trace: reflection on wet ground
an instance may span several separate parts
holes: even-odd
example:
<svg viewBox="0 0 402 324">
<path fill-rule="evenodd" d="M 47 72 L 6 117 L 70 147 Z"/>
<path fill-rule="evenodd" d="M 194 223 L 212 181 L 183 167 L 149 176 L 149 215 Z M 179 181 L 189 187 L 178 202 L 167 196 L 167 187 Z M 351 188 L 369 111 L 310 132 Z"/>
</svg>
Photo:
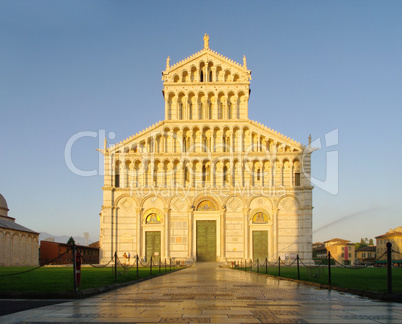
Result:
<svg viewBox="0 0 402 324">
<path fill-rule="evenodd" d="M 58 322 L 120 322 L 143 323 L 402 323 L 402 304 L 374 301 L 360 297 L 334 291 L 323 290 L 297 283 L 220 267 L 217 263 L 197 263 L 194 267 L 139 283 L 94 297 L 7 315 L 0 318 L 1 323 Z"/>
</svg>

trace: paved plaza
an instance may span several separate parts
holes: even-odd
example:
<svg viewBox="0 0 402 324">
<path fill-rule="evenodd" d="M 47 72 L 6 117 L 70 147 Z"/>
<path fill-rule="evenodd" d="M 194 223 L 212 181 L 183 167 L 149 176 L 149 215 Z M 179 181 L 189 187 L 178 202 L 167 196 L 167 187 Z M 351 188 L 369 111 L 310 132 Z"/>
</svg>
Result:
<svg viewBox="0 0 402 324">
<path fill-rule="evenodd" d="M 89 298 L 24 311 L 0 317 L 0 323 L 87 322 L 120 322 L 143 323 L 402 323 L 402 304 L 376 301 L 352 295 L 320 289 L 298 283 L 225 268 L 219 268 L 218 263 L 198 263 L 193 267 Z"/>
</svg>

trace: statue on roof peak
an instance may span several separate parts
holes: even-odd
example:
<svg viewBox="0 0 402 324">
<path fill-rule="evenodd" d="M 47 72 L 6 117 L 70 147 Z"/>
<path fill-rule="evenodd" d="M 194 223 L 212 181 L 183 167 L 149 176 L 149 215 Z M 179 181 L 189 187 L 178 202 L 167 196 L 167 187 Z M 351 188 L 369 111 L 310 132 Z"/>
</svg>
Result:
<svg viewBox="0 0 402 324">
<path fill-rule="evenodd" d="M 204 49 L 209 49 L 209 37 L 206 32 L 203 39 L 204 41 Z"/>
<path fill-rule="evenodd" d="M 169 69 L 170 67 L 170 58 L 168 55 L 166 63 L 166 69 Z"/>
</svg>

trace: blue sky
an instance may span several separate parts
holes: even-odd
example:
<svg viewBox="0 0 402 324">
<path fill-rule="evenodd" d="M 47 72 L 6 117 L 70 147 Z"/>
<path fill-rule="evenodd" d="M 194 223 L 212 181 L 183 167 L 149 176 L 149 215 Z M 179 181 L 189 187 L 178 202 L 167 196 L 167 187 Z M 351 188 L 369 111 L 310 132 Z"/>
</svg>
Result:
<svg viewBox="0 0 402 324">
<path fill-rule="evenodd" d="M 174 1 L 0 1 L 0 153 L 0 192 L 8 201 L 10 213 L 20 224 L 40 232 L 78 236 L 87 231 L 93 241 L 99 237 L 99 214 L 102 203 L 102 176 L 83 177 L 75 175 L 66 167 L 64 149 L 70 137 L 81 131 L 116 133 L 116 138 L 111 143 L 122 140 L 165 118 L 161 74 L 169 55 L 172 64 L 202 49 L 204 33 L 209 33 L 211 49 L 238 62 L 246 55 L 248 68 L 252 70 L 251 95 L 249 103 L 249 117 L 305 144 L 309 134 L 323 142 L 323 148 L 313 154 L 313 176 L 324 181 L 326 175 L 326 153 L 337 150 L 339 158 L 339 185 L 337 195 L 315 187 L 314 192 L 313 241 L 321 241 L 337 237 L 357 241 L 362 237 L 374 237 L 402 224 L 400 150 L 402 111 L 402 3 L 398 1 L 210 1 L 203 2 Z M 75 142 L 72 153 L 73 163 L 84 170 L 98 169 L 98 138 L 87 137 Z M 338 145 L 325 148 L 324 135 L 338 128 Z"/>
</svg>

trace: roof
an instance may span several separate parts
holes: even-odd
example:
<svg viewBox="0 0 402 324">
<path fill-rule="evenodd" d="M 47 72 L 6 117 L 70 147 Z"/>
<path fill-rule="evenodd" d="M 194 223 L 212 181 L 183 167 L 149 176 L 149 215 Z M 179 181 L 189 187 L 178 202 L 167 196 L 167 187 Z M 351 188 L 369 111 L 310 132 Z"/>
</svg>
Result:
<svg viewBox="0 0 402 324">
<path fill-rule="evenodd" d="M 0 208 L 7 209 L 8 209 L 8 206 L 6 200 L 3 195 L 0 194 Z"/>
<path fill-rule="evenodd" d="M 4 228 L 13 230 L 27 232 L 36 234 L 40 234 L 39 233 L 32 230 L 17 223 L 13 222 L 13 221 L 0 218 L 0 228 Z"/>
<path fill-rule="evenodd" d="M 397 236 L 402 236 L 402 232 L 392 232 L 388 233 L 375 237 L 377 239 L 392 237 Z"/>
<path fill-rule="evenodd" d="M 41 246 L 42 244 L 43 243 L 53 245 L 68 247 L 69 247 L 73 246 L 71 244 L 56 242 L 49 241 L 43 240 L 41 240 L 40 243 Z M 90 249 L 94 250 L 98 250 L 99 248 L 91 246 L 81 245 L 76 244 L 75 246 L 78 248 Z"/>
<path fill-rule="evenodd" d="M 342 239 L 337 238 L 336 238 L 329 240 L 323 242 L 325 243 L 332 242 L 347 243 L 351 241 Z"/>
</svg>

